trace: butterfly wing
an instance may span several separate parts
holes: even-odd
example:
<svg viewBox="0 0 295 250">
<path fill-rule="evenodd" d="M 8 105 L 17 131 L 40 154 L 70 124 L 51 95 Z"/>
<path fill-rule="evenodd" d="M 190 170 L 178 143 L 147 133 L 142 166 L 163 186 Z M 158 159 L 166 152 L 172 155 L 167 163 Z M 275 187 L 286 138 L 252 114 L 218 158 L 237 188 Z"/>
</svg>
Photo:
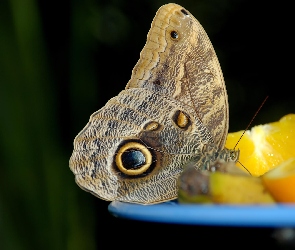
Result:
<svg viewBox="0 0 295 250">
<path fill-rule="evenodd" d="M 156 14 L 152 23 L 151 28 L 147 36 L 147 41 L 141 53 L 140 58 L 133 70 L 131 78 L 126 87 L 127 88 L 146 88 L 172 97 L 194 108 L 195 114 L 209 130 L 218 148 L 223 149 L 228 131 L 228 101 L 226 89 L 222 72 L 216 53 L 205 31 L 201 25 L 192 14 L 181 6 L 176 4 L 168 4 L 161 7 Z"/>
<path fill-rule="evenodd" d="M 70 168 L 75 174 L 77 184 L 82 188 L 105 200 L 116 200 L 148 204 L 174 199 L 177 195 L 177 179 L 182 171 L 183 162 L 188 161 L 191 157 L 192 152 L 197 152 L 201 145 L 202 140 L 204 143 L 213 142 L 209 132 L 198 119 L 192 118 L 193 109 L 180 103 L 173 99 L 159 95 L 155 92 L 137 88 L 123 91 L 117 96 L 113 98 L 101 109 L 92 115 L 88 124 L 77 136 L 74 143 L 74 150 L 70 160 Z M 186 126 L 179 127 L 179 122 L 183 117 L 184 111 L 187 118 Z"/>
<path fill-rule="evenodd" d="M 179 5 L 169 4 L 161 7 L 153 20 L 146 44 L 141 53 L 140 59 L 133 70 L 132 76 L 125 89 L 117 96 L 108 101 L 104 107 L 93 114 L 85 128 L 77 135 L 74 141 L 74 150 L 70 159 L 70 168 L 74 172 L 76 182 L 80 187 L 105 200 L 116 200 L 146 204 L 151 204 L 173 199 L 177 197 L 177 179 L 183 170 L 183 163 L 191 158 L 193 154 L 197 154 L 204 144 L 218 143 L 222 148 L 225 138 L 221 137 L 227 132 L 227 97 L 221 72 L 215 52 L 205 32 L 195 18 Z"/>
</svg>

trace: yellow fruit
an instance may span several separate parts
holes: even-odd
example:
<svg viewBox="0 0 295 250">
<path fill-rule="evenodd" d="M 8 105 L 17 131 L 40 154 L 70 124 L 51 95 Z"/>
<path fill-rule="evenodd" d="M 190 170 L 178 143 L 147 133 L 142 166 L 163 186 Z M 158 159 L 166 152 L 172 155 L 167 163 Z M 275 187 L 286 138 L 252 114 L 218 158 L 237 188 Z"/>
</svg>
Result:
<svg viewBox="0 0 295 250">
<path fill-rule="evenodd" d="M 217 171 L 210 174 L 210 192 L 212 199 L 214 203 L 233 204 L 257 204 L 276 203 L 271 195 L 268 191 L 267 191 L 260 178 L 251 176 L 238 175 L 219 172 Z"/>
<path fill-rule="evenodd" d="M 237 146 L 236 149 L 240 149 L 240 155 L 239 162 L 249 170 L 253 176 L 260 176 L 292 157 L 295 157 L 295 114 L 288 114 L 280 119 L 279 121 L 270 123 L 263 125 L 254 126 L 251 130 L 247 130 Z M 243 132 L 244 131 L 238 131 L 240 132 L 229 133 L 227 139 L 225 147 L 231 149 L 233 149 Z M 236 164 L 242 169 L 244 168 L 238 163 Z"/>
<path fill-rule="evenodd" d="M 265 186 L 275 199 L 276 201 L 281 202 L 289 202 L 294 203 L 295 201 L 295 157 L 289 159 L 285 161 L 275 168 L 264 174 L 261 178 Z"/>
<path fill-rule="evenodd" d="M 231 204 L 275 204 L 275 200 L 263 184 L 261 177 L 254 177 L 246 174 L 231 163 L 220 161 L 218 164 L 223 166 L 215 172 L 211 172 L 207 170 L 197 170 L 191 165 L 186 168 L 178 180 L 179 187 L 178 194 L 178 201 L 181 203 L 208 203 Z"/>
</svg>

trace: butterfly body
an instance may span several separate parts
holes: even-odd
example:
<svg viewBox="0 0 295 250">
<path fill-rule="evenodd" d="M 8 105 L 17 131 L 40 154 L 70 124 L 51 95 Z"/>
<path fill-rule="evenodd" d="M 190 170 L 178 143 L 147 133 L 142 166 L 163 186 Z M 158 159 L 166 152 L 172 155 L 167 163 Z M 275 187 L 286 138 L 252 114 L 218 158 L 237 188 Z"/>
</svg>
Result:
<svg viewBox="0 0 295 250">
<path fill-rule="evenodd" d="M 175 4 L 166 4 L 159 9 L 153 21 L 147 37 L 147 42 L 140 54 L 140 58 L 133 70 L 131 78 L 123 91 L 108 101 L 104 107 L 92 114 L 88 123 L 85 127 L 76 137 L 74 141 L 74 150 L 70 160 L 70 167 L 75 175 L 75 180 L 80 187 L 103 199 L 111 201 L 116 200 L 144 204 L 152 204 L 177 198 L 177 180 L 183 170 L 183 164 L 188 161 L 194 156 L 201 154 L 205 145 L 214 144 L 217 150 L 221 150 L 224 146 L 228 128 L 228 104 L 225 86 L 218 60 L 212 45 L 205 31 L 196 19 L 184 8 Z"/>
</svg>

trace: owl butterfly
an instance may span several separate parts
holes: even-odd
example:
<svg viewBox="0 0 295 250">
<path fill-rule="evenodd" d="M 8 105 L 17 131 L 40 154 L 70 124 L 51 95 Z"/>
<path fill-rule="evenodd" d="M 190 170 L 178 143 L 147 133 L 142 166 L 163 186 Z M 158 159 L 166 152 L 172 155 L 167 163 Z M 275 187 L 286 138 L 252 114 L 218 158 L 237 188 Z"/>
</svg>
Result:
<svg viewBox="0 0 295 250">
<path fill-rule="evenodd" d="M 102 199 L 110 201 L 121 201 L 144 204 L 153 204 L 177 198 L 177 180 L 183 170 L 184 163 L 197 156 L 201 157 L 207 147 L 214 148 L 216 152 L 223 150 L 228 130 L 228 99 L 221 69 L 214 49 L 206 33 L 200 24 L 189 11 L 176 4 L 167 4 L 159 8 L 149 30 L 146 43 L 140 54 L 140 58 L 132 72 L 131 78 L 123 91 L 108 101 L 104 107 L 92 114 L 88 123 L 76 137 L 74 141 L 74 149 L 69 164 L 72 171 L 75 175 L 76 183 L 83 189 Z"/>
</svg>

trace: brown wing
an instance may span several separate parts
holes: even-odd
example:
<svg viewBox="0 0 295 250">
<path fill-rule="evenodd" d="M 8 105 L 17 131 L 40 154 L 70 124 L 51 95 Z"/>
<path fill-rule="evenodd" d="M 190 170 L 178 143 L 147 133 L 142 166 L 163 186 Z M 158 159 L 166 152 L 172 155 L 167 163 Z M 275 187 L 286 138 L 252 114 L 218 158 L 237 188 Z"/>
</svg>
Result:
<svg viewBox="0 0 295 250">
<path fill-rule="evenodd" d="M 215 143 L 221 150 L 224 146 L 228 130 L 228 101 L 226 89 L 223 76 L 217 56 L 211 43 L 204 29 L 191 13 L 182 7 L 176 4 L 168 4 L 161 7 L 156 14 L 151 25 L 151 28 L 147 36 L 147 41 L 143 49 L 140 54 L 140 58 L 133 70 L 131 78 L 126 87 L 127 88 L 146 88 L 160 93 L 164 95 L 168 95 L 194 108 L 196 117 L 200 119 L 210 132 L 213 138 Z"/>
<path fill-rule="evenodd" d="M 204 144 L 216 143 L 221 149 L 224 143 L 228 127 L 228 116 L 227 97 L 222 75 L 215 52 L 205 32 L 195 18 L 187 11 L 177 4 L 168 4 L 160 8 L 155 17 L 148 35 L 147 42 L 133 71 L 132 76 L 125 89 L 117 96 L 108 101 L 106 105 L 91 116 L 87 125 L 77 136 L 74 141 L 74 150 L 70 160 L 70 167 L 74 174 L 77 184 L 82 188 L 105 200 L 116 200 L 149 204 L 177 198 L 177 180 L 183 170 L 183 165 L 194 155 L 199 155 Z"/>
</svg>

